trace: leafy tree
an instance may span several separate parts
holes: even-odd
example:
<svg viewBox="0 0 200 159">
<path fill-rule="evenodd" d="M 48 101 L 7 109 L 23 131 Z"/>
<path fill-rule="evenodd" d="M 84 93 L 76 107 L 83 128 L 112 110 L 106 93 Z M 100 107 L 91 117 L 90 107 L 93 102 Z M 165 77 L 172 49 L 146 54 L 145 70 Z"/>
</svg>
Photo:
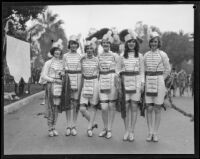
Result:
<svg viewBox="0 0 200 159">
<path fill-rule="evenodd" d="M 63 47 L 63 52 L 66 52 L 67 50 L 67 39 L 64 31 L 62 27 L 60 26 L 64 23 L 62 20 L 58 20 L 58 14 L 52 14 L 52 12 L 50 11 L 46 11 L 48 12 L 43 13 L 39 19 L 38 17 L 38 23 L 30 29 L 33 31 L 32 37 L 33 36 L 38 36 L 38 38 L 37 39 L 40 45 L 41 53 L 43 59 L 45 62 L 48 58 L 48 56 L 47 56 L 49 51 L 52 46 L 52 43 L 58 40 L 58 39 L 62 39 L 64 48 Z"/>
<path fill-rule="evenodd" d="M 8 19 L 11 19 L 16 22 L 17 20 L 20 29 L 23 30 L 27 29 L 26 28 L 26 25 L 25 25 L 28 20 L 33 19 L 37 19 L 38 14 L 44 12 L 46 10 L 47 6 L 39 5 L 41 6 L 36 5 L 26 6 L 22 3 L 10 3 L 12 2 L 6 3 L 4 1 L 2 9 L 2 18 L 4 27 Z"/>
<path fill-rule="evenodd" d="M 168 54 L 170 61 L 173 65 L 179 69 L 180 69 L 182 63 L 185 59 L 187 61 L 193 58 L 193 42 L 189 41 L 189 37 L 188 34 L 179 34 L 175 32 L 165 32 L 162 36 L 162 49 Z"/>
</svg>

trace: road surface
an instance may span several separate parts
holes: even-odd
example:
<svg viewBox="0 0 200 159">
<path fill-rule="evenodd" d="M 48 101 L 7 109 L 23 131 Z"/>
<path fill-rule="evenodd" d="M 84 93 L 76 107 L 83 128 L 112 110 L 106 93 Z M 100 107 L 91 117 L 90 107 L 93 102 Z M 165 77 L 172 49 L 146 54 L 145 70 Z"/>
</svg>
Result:
<svg viewBox="0 0 200 159">
<path fill-rule="evenodd" d="M 78 132 L 78 136 L 71 136 L 67 137 L 64 135 L 66 126 L 66 119 L 64 113 L 60 114 L 56 127 L 59 133 L 59 137 L 48 137 L 47 121 L 40 113 L 44 111 L 44 106 L 39 104 L 42 102 L 41 96 L 40 98 L 36 99 L 24 107 L 15 112 L 4 116 L 4 155 L 23 154 L 194 154 L 194 122 L 190 122 L 190 118 L 186 117 L 175 110 L 170 108 L 166 111 L 162 110 L 162 117 L 159 132 L 160 139 L 158 143 L 148 142 L 145 141 L 147 133 L 146 119 L 139 115 L 137 121 L 135 131 L 135 142 L 126 142 L 122 141 L 124 130 L 123 120 L 118 112 L 116 114 L 113 127 L 113 136 L 111 139 L 101 138 L 98 135 L 102 129 L 101 111 L 98 111 L 96 118 L 99 128 L 94 130 L 94 136 L 91 138 L 87 137 L 86 133 L 87 125 L 87 121 L 79 114 L 77 124 Z M 194 106 L 193 97 L 187 95 L 183 97 L 175 97 L 174 102 L 177 106 L 188 112 L 194 114 Z"/>
</svg>

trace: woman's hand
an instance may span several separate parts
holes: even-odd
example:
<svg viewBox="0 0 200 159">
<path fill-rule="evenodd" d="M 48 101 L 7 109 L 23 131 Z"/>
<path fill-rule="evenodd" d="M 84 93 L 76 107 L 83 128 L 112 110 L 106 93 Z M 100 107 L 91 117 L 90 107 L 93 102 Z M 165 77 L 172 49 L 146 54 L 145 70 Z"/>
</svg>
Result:
<svg viewBox="0 0 200 159">
<path fill-rule="evenodd" d="M 59 84 L 62 84 L 62 80 L 58 79 L 57 78 L 55 82 Z"/>
<path fill-rule="evenodd" d="M 53 81 L 51 82 L 61 84 L 62 82 L 62 80 L 58 79 L 53 79 Z"/>
</svg>

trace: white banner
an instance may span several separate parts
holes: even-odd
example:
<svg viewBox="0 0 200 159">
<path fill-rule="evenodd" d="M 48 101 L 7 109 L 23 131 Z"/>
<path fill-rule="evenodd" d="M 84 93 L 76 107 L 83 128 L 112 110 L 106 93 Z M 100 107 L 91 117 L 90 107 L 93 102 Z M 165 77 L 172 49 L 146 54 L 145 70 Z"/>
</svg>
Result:
<svg viewBox="0 0 200 159">
<path fill-rule="evenodd" d="M 24 81 L 27 83 L 31 75 L 31 70 L 30 53 L 30 44 L 21 40 L 14 38 L 10 36 L 7 36 L 7 44 L 6 57 L 8 68 L 9 66 L 10 74 L 15 77 L 14 78 L 17 83 L 20 81 L 21 77 L 23 77 Z"/>
</svg>

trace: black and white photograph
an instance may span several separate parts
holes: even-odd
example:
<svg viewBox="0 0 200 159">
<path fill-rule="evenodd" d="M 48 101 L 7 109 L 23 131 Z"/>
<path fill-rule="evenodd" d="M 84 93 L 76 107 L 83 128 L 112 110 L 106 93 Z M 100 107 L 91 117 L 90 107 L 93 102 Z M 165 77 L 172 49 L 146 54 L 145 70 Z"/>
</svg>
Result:
<svg viewBox="0 0 200 159">
<path fill-rule="evenodd" d="M 195 69 L 194 65 L 195 45 L 195 31 L 194 4 L 88 4 L 47 4 L 3 2 L 2 7 L 2 54 L 3 72 L 2 81 L 4 98 L 2 103 L 3 111 L 3 148 L 5 156 L 16 155 L 55 155 L 94 154 L 180 154 L 195 155 L 195 149 L 195 123 L 196 119 L 195 112 Z"/>
</svg>

